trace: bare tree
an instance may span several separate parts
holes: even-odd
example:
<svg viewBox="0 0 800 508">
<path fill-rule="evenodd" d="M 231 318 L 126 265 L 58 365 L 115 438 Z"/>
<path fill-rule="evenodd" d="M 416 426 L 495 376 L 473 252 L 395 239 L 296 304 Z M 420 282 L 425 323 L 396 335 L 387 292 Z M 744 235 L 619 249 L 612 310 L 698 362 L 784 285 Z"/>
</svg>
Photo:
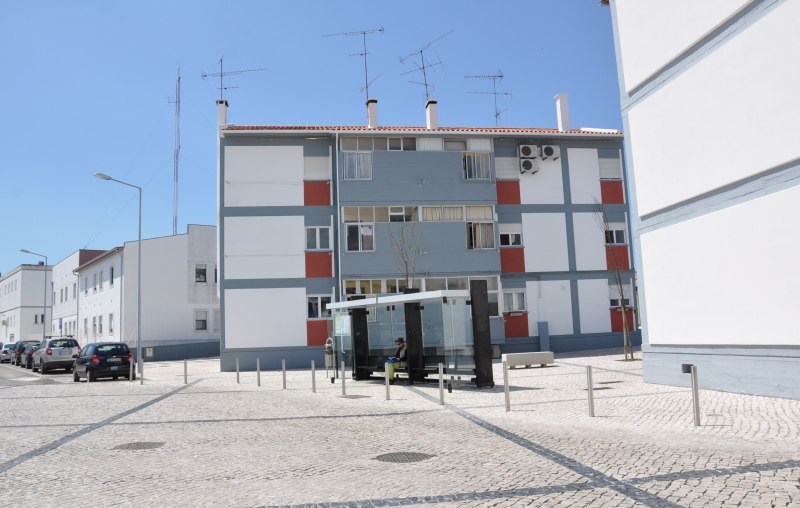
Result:
<svg viewBox="0 0 800 508">
<path fill-rule="evenodd" d="M 622 268 L 621 260 L 618 257 L 616 248 L 607 249 L 610 263 L 609 270 L 611 271 L 614 281 L 614 288 L 618 295 L 621 309 L 623 333 L 623 348 L 625 361 L 635 360 L 630 339 L 630 334 L 628 320 L 628 306 L 626 302 L 624 274 L 627 270 Z M 611 223 L 605 209 L 601 203 L 595 200 L 594 213 L 594 217 L 597 224 L 603 232 L 606 239 L 612 234 Z"/>
<path fill-rule="evenodd" d="M 389 236 L 395 261 L 399 270 L 403 274 L 407 288 L 409 288 L 411 279 L 415 278 L 417 273 L 417 266 L 421 252 L 422 252 L 421 243 L 417 230 L 417 222 L 415 217 L 407 215 L 402 222 L 389 222 Z"/>
</svg>

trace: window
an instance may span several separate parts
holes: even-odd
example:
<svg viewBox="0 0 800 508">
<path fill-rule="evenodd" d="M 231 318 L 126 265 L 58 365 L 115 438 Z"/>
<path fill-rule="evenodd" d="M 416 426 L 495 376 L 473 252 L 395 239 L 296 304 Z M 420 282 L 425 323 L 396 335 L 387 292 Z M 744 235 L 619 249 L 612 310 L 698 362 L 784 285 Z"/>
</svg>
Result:
<svg viewBox="0 0 800 508">
<path fill-rule="evenodd" d="M 99 273 L 99 290 L 101 291 L 103 290 L 104 274 L 103 270 L 102 269 Z"/>
<path fill-rule="evenodd" d="M 615 308 L 621 307 L 624 302 L 625 307 L 630 307 L 630 299 L 625 296 L 630 296 L 632 293 L 631 288 L 629 284 L 622 284 L 622 295 L 620 292 L 620 287 L 615 283 L 609 282 L 609 291 L 610 307 Z"/>
<path fill-rule="evenodd" d="M 467 147 L 466 140 L 452 140 L 444 139 L 444 151 L 466 151 Z"/>
<path fill-rule="evenodd" d="M 88 337 L 88 318 L 84 318 L 83 329 L 84 333 L 84 337 Z"/>
<path fill-rule="evenodd" d="M 464 152 L 462 157 L 463 167 L 463 173 L 464 179 L 471 180 L 490 180 L 492 175 L 491 170 L 491 154 L 487 152 Z"/>
<path fill-rule="evenodd" d="M 620 229 L 609 229 L 605 231 L 605 238 L 606 244 L 625 244 L 625 232 L 624 227 Z M 614 228 L 614 226 L 609 225 L 609 228 Z"/>
<path fill-rule="evenodd" d="M 218 270 L 216 266 L 214 268 L 214 283 L 216 284 L 218 281 Z"/>
<path fill-rule="evenodd" d="M 103 332 L 103 317 L 101 314 L 98 318 L 98 335 L 102 336 Z"/>
<path fill-rule="evenodd" d="M 343 180 L 372 180 L 372 151 L 368 152 L 342 152 L 342 160 Z"/>
<path fill-rule="evenodd" d="M 77 297 L 77 283 L 73 283 L 72 289 L 73 299 L 76 299 Z"/>
<path fill-rule="evenodd" d="M 374 224 L 350 224 L 346 226 L 347 242 L 347 251 L 353 252 L 356 251 L 374 251 Z"/>
<path fill-rule="evenodd" d="M 330 250 L 330 227 L 306 227 L 306 250 Z"/>
<path fill-rule="evenodd" d="M 207 269 L 205 264 L 196 264 L 195 267 L 195 282 L 200 283 L 207 283 Z"/>
<path fill-rule="evenodd" d="M 34 324 L 38 324 L 38 319 L 39 315 L 38 314 L 34 314 Z"/>
<path fill-rule="evenodd" d="M 307 298 L 307 317 L 310 319 L 325 319 L 330 317 L 330 311 L 324 307 L 331 302 L 331 296 L 311 296 Z"/>
<path fill-rule="evenodd" d="M 504 291 L 504 312 L 517 312 L 526 310 L 525 294 L 523 290 L 515 291 Z"/>
<path fill-rule="evenodd" d="M 89 285 L 88 276 L 84 278 L 84 291 L 85 295 L 88 295 L 88 289 Z"/>
<path fill-rule="evenodd" d="M 494 240 L 494 223 L 468 222 L 466 223 L 467 235 L 467 248 L 470 250 L 493 249 L 495 245 Z"/>
<path fill-rule="evenodd" d="M 114 333 L 114 315 L 113 313 L 109 313 L 108 320 L 108 331 L 109 335 L 113 335 Z"/>
<path fill-rule="evenodd" d="M 464 208 L 461 206 L 422 206 L 422 221 L 460 221 L 464 219 Z"/>
<path fill-rule="evenodd" d="M 398 137 L 392 138 L 391 136 L 388 140 L 388 149 L 391 151 L 416 151 L 416 138 L 402 138 Z"/>
<path fill-rule="evenodd" d="M 97 273 L 94 273 L 93 276 L 93 291 L 96 292 L 97 290 Z"/>
<path fill-rule="evenodd" d="M 59 303 L 63 303 L 64 299 L 64 288 L 61 288 L 59 291 Z"/>
<path fill-rule="evenodd" d="M 97 317 L 93 317 L 92 322 L 92 336 L 95 337 L 97 336 Z"/>
<path fill-rule="evenodd" d="M 113 287 L 114 285 L 114 267 L 112 266 L 110 267 L 109 282 L 109 287 Z"/>
<path fill-rule="evenodd" d="M 208 319 L 208 312 L 204 310 L 196 310 L 194 320 L 195 318 L 195 331 L 207 331 L 208 329 L 207 323 Z"/>
<path fill-rule="evenodd" d="M 621 300 L 627 308 L 628 306 L 629 308 L 630 302 L 628 298 L 621 299 L 615 298 L 617 299 L 610 299 L 610 306 L 613 307 L 621 307 L 622 305 Z"/>
</svg>

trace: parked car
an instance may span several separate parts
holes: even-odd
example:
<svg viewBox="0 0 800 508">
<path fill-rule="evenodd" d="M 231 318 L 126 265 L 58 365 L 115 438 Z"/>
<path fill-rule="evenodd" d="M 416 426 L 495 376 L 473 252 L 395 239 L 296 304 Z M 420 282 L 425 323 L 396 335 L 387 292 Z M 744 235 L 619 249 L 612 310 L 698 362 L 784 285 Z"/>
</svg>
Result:
<svg viewBox="0 0 800 508">
<path fill-rule="evenodd" d="M 0 351 L 0 363 L 11 362 L 12 353 L 15 343 L 5 343 Z"/>
<path fill-rule="evenodd" d="M 73 370 L 73 381 L 78 382 L 81 377 L 85 377 L 88 383 L 102 377 L 111 377 L 115 380 L 121 377 L 128 379 L 135 380 L 135 372 L 131 375 L 130 367 L 133 362 L 133 356 L 126 343 L 113 342 L 90 343 L 82 349 L 75 360 Z"/>
<path fill-rule="evenodd" d="M 69 373 L 74 365 L 74 361 L 80 350 L 80 346 L 76 340 L 70 337 L 50 337 L 41 342 L 39 349 L 33 354 L 33 372 L 39 371 L 43 374 L 52 369 L 65 369 Z"/>
<path fill-rule="evenodd" d="M 22 365 L 28 369 L 32 369 L 32 357 L 35 352 L 39 349 L 41 343 L 34 343 L 26 346 L 26 347 L 22 355 Z"/>
<path fill-rule="evenodd" d="M 36 340 L 21 340 L 23 341 L 18 341 L 15 345 L 14 351 L 12 355 L 12 365 L 24 366 L 24 361 L 23 354 L 27 346 L 34 344 L 39 344 L 40 341 Z"/>
</svg>

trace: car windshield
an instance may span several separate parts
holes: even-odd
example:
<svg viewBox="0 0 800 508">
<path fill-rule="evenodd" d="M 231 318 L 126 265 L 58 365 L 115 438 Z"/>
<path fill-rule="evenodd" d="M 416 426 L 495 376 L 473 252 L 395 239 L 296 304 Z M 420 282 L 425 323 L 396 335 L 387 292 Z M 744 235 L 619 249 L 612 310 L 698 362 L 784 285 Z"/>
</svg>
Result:
<svg viewBox="0 0 800 508">
<path fill-rule="evenodd" d="M 115 345 L 104 345 L 98 346 L 96 350 L 96 354 L 101 356 L 122 355 L 128 355 L 128 347 L 123 344 Z"/>
<path fill-rule="evenodd" d="M 77 342 L 72 339 L 59 339 L 57 340 L 52 340 L 50 343 L 50 347 L 58 348 L 71 347 L 77 347 Z"/>
</svg>

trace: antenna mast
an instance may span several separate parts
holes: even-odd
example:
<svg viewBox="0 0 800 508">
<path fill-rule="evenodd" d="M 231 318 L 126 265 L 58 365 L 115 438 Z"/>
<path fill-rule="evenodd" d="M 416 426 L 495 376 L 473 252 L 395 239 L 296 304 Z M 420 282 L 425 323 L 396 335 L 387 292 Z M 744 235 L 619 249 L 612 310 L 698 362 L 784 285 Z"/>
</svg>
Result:
<svg viewBox="0 0 800 508">
<path fill-rule="evenodd" d="M 466 75 L 465 79 L 480 79 L 487 80 L 491 79 L 493 84 L 493 88 L 492 92 L 472 91 L 466 92 L 473 94 L 489 94 L 494 96 L 495 118 L 496 126 L 499 126 L 499 119 L 501 114 L 507 110 L 498 110 L 497 99 L 497 95 L 505 95 L 512 96 L 512 92 L 498 92 L 496 88 L 497 81 L 502 81 L 503 77 L 504 77 L 502 71 L 498 71 L 498 73 L 493 75 Z"/>
<path fill-rule="evenodd" d="M 423 82 L 408 81 L 412 83 L 424 86 L 425 90 L 426 100 L 430 100 L 429 88 L 435 88 L 433 84 L 429 83 L 427 77 L 427 69 L 432 68 L 438 65 L 443 65 L 437 54 L 438 61 L 433 63 L 427 63 L 425 59 L 424 52 L 432 46 L 436 42 L 442 39 L 453 32 L 455 30 L 452 30 L 434 39 L 420 48 L 399 59 L 402 64 L 404 62 L 413 56 L 418 55 L 420 56 L 420 62 L 414 62 L 417 68 L 401 74 L 402 76 L 413 72 L 422 71 L 423 77 Z"/>
<path fill-rule="evenodd" d="M 223 91 L 234 88 L 239 88 L 236 86 L 231 86 L 225 87 L 223 83 L 223 78 L 226 76 L 237 75 L 249 72 L 254 72 L 265 71 L 265 68 L 251 69 L 228 71 L 223 71 L 223 61 L 224 57 L 220 57 L 219 63 L 220 71 L 217 73 L 201 73 L 201 76 L 204 80 L 208 77 L 219 77 L 220 82 L 218 88 L 220 91 L 220 100 L 223 100 Z"/>
<path fill-rule="evenodd" d="M 371 34 L 384 32 L 384 28 L 382 26 L 379 28 L 366 30 L 347 32 L 327 34 L 322 35 L 321 37 L 346 36 L 345 37 L 349 36 L 362 35 L 362 45 L 363 49 L 362 52 L 349 55 L 352 56 L 363 56 L 364 64 L 364 80 L 365 84 L 361 91 L 365 92 L 366 100 L 369 100 L 369 85 L 375 82 L 381 75 L 378 76 L 370 81 L 368 73 L 368 66 L 367 57 L 368 53 L 366 43 L 366 35 Z"/>
<path fill-rule="evenodd" d="M 179 171 L 180 137 L 180 103 L 181 83 L 180 68 L 179 68 L 176 83 L 176 91 L 175 100 L 170 102 L 175 103 L 175 115 L 174 165 L 174 175 L 173 208 L 173 235 L 177 235 L 178 219 L 178 193 Z"/>
</svg>

